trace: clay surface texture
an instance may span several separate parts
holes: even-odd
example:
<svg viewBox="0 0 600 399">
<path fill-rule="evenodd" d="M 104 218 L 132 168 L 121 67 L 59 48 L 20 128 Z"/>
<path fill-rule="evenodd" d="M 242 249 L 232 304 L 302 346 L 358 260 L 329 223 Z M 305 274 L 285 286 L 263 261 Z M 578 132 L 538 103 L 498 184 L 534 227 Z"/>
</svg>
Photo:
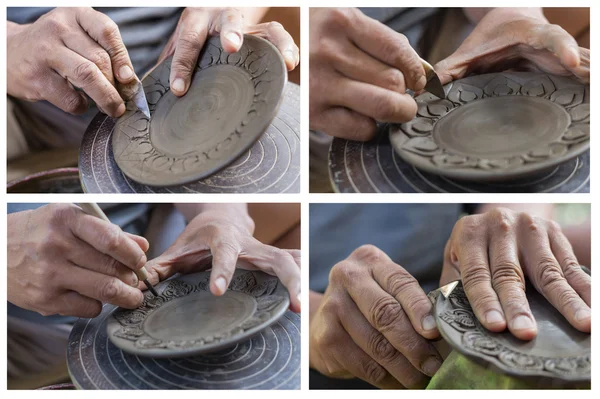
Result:
<svg viewBox="0 0 600 399">
<path fill-rule="evenodd" d="M 457 179 L 486 181 L 511 179 L 542 171 L 580 155 L 589 148 L 590 99 L 589 88 L 573 79 L 537 73 L 506 72 L 468 77 L 446 85 L 447 99 L 440 99 L 428 93 L 416 97 L 418 108 L 417 117 L 405 124 L 390 126 L 390 143 L 404 160 L 425 171 Z"/>
<path fill-rule="evenodd" d="M 191 274 L 160 283 L 156 288 L 159 296 L 155 297 L 149 292 L 145 293 L 143 306 L 133 310 L 118 308 L 107 321 L 107 332 L 112 342 L 125 351 L 143 356 L 164 357 L 186 356 L 209 352 L 231 346 L 275 322 L 289 308 L 289 295 L 277 278 L 261 272 L 237 270 L 228 290 L 222 297 L 213 296 L 209 290 L 209 272 Z"/>
<path fill-rule="evenodd" d="M 83 138 L 80 150 L 79 166 L 82 185 L 86 192 L 101 193 L 281 193 L 285 192 L 298 193 L 300 188 L 300 87 L 293 83 L 287 83 L 281 105 L 276 116 L 255 144 L 223 169 L 203 179 L 186 184 L 164 187 L 142 184 L 126 176 L 114 160 L 112 138 L 116 133 L 114 119 L 99 113 L 90 124 Z"/>
<path fill-rule="evenodd" d="M 276 48 L 266 40 L 247 34 L 239 52 L 231 54 L 224 51 L 218 37 L 212 37 L 206 43 L 199 57 L 189 90 L 183 97 L 176 97 L 170 90 L 170 75 L 172 58 L 167 59 L 144 78 L 143 83 L 152 117 L 150 121 L 133 105 L 116 122 L 113 138 L 113 149 L 116 163 L 127 176 L 140 183 L 156 186 L 170 186 L 192 182 L 206 177 L 224 168 L 252 146 L 265 131 L 277 113 L 287 78 L 287 73 L 283 59 Z"/>
<path fill-rule="evenodd" d="M 415 192 L 432 193 L 448 192 L 453 193 L 480 192 L 488 193 L 565 193 L 590 191 L 590 163 L 589 150 L 571 159 L 551 168 L 519 178 L 497 181 L 473 181 L 459 180 L 424 171 L 403 160 L 393 148 L 389 139 L 389 125 L 383 123 L 379 128 L 376 138 L 368 142 L 357 142 L 337 138 L 333 140 L 329 154 L 329 169 L 332 186 L 335 191 L 345 193 L 363 192 L 368 193 L 411 193 Z"/>
<path fill-rule="evenodd" d="M 591 335 L 580 332 L 571 326 L 565 318 L 541 295 L 529 284 L 526 291 L 528 301 L 538 326 L 538 336 L 532 341 L 522 341 L 516 338 L 509 332 L 493 333 L 485 329 L 476 318 L 461 283 L 452 292 L 447 299 L 441 294 L 437 295 L 435 310 L 438 327 L 443 337 L 458 351 L 497 368 L 502 372 L 518 376 L 527 376 L 546 377 L 570 381 L 589 381 L 591 366 Z"/>
</svg>

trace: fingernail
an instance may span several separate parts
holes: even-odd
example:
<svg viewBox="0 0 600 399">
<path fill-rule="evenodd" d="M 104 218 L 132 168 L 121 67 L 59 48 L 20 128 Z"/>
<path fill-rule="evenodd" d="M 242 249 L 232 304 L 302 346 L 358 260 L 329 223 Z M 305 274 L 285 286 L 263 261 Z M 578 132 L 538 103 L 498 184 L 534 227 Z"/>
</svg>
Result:
<svg viewBox="0 0 600 399">
<path fill-rule="evenodd" d="M 182 92 L 185 90 L 185 84 L 184 80 L 180 78 L 176 78 L 172 84 L 172 89 L 176 91 L 181 93 Z"/>
<path fill-rule="evenodd" d="M 284 59 L 295 65 L 296 60 L 295 53 L 291 50 L 285 50 L 283 54 Z"/>
<path fill-rule="evenodd" d="M 505 321 L 502 315 L 499 311 L 495 310 L 490 310 L 492 311 L 488 311 L 485 315 L 485 319 L 488 324 L 499 324 Z"/>
<path fill-rule="evenodd" d="M 591 317 L 591 313 L 589 310 L 585 309 L 579 309 L 575 314 L 574 319 L 577 321 L 585 321 L 590 319 Z"/>
<path fill-rule="evenodd" d="M 429 376 L 433 376 L 439 369 L 441 367 L 441 363 L 439 359 L 436 357 L 429 357 L 422 365 L 422 369 L 425 374 Z"/>
<path fill-rule="evenodd" d="M 131 286 L 133 287 L 137 287 L 139 285 L 139 281 L 136 274 L 134 273 L 132 273 L 132 281 Z"/>
<path fill-rule="evenodd" d="M 227 289 L 227 283 L 225 279 L 226 278 L 220 277 L 216 279 L 215 284 L 216 287 L 219 294 L 224 294 Z"/>
<path fill-rule="evenodd" d="M 232 43 L 235 47 L 239 47 L 241 44 L 241 40 L 240 36 L 236 33 L 232 32 L 230 32 L 225 35 L 225 38 Z"/>
<path fill-rule="evenodd" d="M 531 319 L 529 317 L 522 315 L 520 315 L 515 318 L 512 323 L 512 328 L 515 330 L 531 330 L 535 328 L 533 323 Z"/>
<path fill-rule="evenodd" d="M 123 103 L 121 104 L 120 104 L 116 111 L 116 115 L 119 117 L 123 115 L 126 111 L 126 107 L 124 103 Z"/>
<path fill-rule="evenodd" d="M 128 66 L 126 64 L 119 69 L 119 74 L 122 79 L 128 79 L 132 77 L 133 73 L 132 69 Z"/>
<path fill-rule="evenodd" d="M 145 266 L 145 265 L 147 261 L 147 256 L 144 254 L 139 260 L 136 266 L 136 270 L 140 269 Z"/>
<path fill-rule="evenodd" d="M 415 89 L 418 91 L 424 88 L 427 82 L 427 80 L 426 76 L 421 76 L 417 82 Z"/>
<path fill-rule="evenodd" d="M 426 331 L 428 331 L 436 329 L 436 323 L 434 317 L 431 315 L 427 315 L 422 321 L 422 328 Z"/>
</svg>

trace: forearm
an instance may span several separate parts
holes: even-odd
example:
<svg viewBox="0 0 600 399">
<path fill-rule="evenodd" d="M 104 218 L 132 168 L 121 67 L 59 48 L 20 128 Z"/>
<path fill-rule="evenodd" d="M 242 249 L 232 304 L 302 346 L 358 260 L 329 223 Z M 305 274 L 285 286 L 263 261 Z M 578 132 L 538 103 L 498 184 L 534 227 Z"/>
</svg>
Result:
<svg viewBox="0 0 600 399">
<path fill-rule="evenodd" d="M 248 213 L 248 206 L 244 203 L 229 203 L 225 204 L 219 203 L 183 203 L 179 204 L 175 204 L 176 208 L 183 214 L 186 221 L 190 222 L 197 217 L 202 215 L 205 218 L 222 218 L 235 219 L 237 223 L 246 228 L 252 234 L 254 230 L 254 222 Z"/>
</svg>

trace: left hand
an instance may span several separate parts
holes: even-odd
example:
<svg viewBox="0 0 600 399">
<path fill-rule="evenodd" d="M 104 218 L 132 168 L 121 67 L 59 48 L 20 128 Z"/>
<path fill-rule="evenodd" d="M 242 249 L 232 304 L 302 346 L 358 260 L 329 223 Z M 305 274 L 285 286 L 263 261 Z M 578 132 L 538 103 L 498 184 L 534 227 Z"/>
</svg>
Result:
<svg viewBox="0 0 600 399">
<path fill-rule="evenodd" d="M 463 43 L 452 55 L 436 64 L 435 68 L 443 84 L 465 77 L 472 73 L 483 73 L 507 70 L 513 68 L 541 71 L 556 75 L 571 76 L 588 84 L 590 80 L 590 50 L 579 46 L 574 38 L 558 25 L 550 24 L 539 10 L 498 8 L 489 12 L 479 23 Z"/>
<path fill-rule="evenodd" d="M 211 268 L 210 289 L 214 295 L 222 295 L 226 292 L 238 264 L 246 270 L 259 270 L 278 277 L 290 294 L 290 309 L 296 312 L 300 312 L 300 250 L 284 250 L 261 243 L 252 236 L 253 222 L 245 223 L 241 216 L 207 211 L 196 216 L 172 245 L 161 255 L 145 264 L 149 274 L 149 282 L 154 285 L 176 273 L 191 273 Z M 141 287 L 145 288 L 141 282 Z"/>
<path fill-rule="evenodd" d="M 221 42 L 226 52 L 231 53 L 237 52 L 241 48 L 244 34 L 252 34 L 268 40 L 281 52 L 288 70 L 292 70 L 299 64 L 299 49 L 294 42 L 291 36 L 280 23 L 275 22 L 263 23 L 255 25 L 246 25 L 242 9 L 232 8 L 197 8 L 187 7 L 182 14 L 175 31 L 163 51 L 159 59 L 159 63 L 174 54 L 170 79 L 172 92 L 177 96 L 183 96 L 189 88 L 195 64 L 208 36 L 220 36 Z"/>
<path fill-rule="evenodd" d="M 531 340 L 537 335 L 537 327 L 525 294 L 525 276 L 542 295 L 577 329 L 584 332 L 591 332 L 591 277 L 582 270 L 573 252 L 571 245 L 556 222 L 502 208 L 495 208 L 485 213 L 463 217 L 456 224 L 446 246 L 441 281 L 442 285 L 461 278 L 467 296 L 478 319 L 484 327 L 494 332 L 501 332 L 507 327 L 513 335 L 524 340 Z"/>
</svg>

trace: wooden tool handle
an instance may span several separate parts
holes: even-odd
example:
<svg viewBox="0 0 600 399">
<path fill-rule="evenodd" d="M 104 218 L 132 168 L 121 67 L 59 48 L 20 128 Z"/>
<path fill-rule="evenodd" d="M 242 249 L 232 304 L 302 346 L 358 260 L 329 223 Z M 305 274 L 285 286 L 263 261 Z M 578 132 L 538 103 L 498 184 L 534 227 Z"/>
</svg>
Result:
<svg viewBox="0 0 600 399">
<path fill-rule="evenodd" d="M 95 203 L 78 203 L 77 205 L 86 213 L 92 216 L 94 216 L 107 222 L 112 223 L 105 214 L 99 206 Z M 145 266 L 135 271 L 136 276 L 141 280 L 147 280 L 149 276 L 148 276 Z"/>
</svg>

